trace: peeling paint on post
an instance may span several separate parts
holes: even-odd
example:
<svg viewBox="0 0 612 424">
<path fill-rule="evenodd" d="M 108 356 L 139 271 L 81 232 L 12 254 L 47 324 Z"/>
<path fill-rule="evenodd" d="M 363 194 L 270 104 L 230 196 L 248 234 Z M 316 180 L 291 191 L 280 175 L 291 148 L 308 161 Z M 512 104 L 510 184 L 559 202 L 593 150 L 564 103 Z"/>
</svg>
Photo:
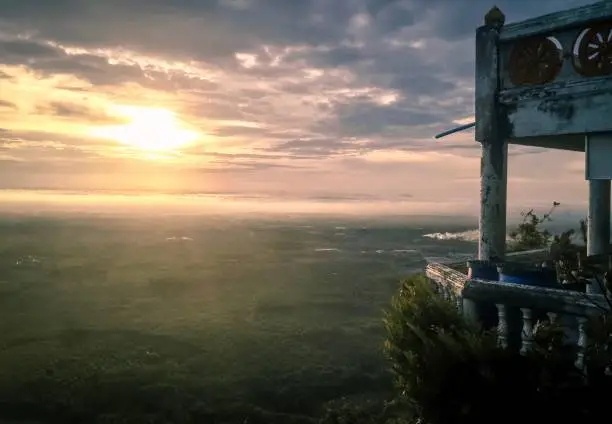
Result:
<svg viewBox="0 0 612 424">
<path fill-rule="evenodd" d="M 476 117 L 476 138 L 482 145 L 481 170 L 481 205 L 479 221 L 479 259 L 489 260 L 493 258 L 503 259 L 505 253 L 506 221 L 507 165 L 507 146 L 506 139 L 508 126 L 504 119 L 505 114 L 498 100 L 500 90 L 499 71 L 500 64 L 499 53 L 499 36 L 505 20 L 503 13 L 496 6 L 485 15 L 485 25 L 477 29 L 476 36 L 476 97 L 475 101 Z"/>
<path fill-rule="evenodd" d="M 499 108 L 498 96 L 500 87 L 499 74 L 499 52 L 498 43 L 500 31 L 505 21 L 504 14 L 496 6 L 485 15 L 485 25 L 476 29 L 475 68 L 475 139 L 480 142 L 491 142 L 496 140 L 501 130 L 499 125 L 501 116 Z"/>
<path fill-rule="evenodd" d="M 481 204 L 479 224 L 479 236 L 478 255 L 479 259 L 488 260 L 495 258 L 503 259 L 505 255 L 506 229 L 507 176 L 507 143 L 501 141 L 489 143 L 482 142 L 481 175 Z"/>
<path fill-rule="evenodd" d="M 476 66 L 475 75 L 476 92 L 475 96 L 476 128 L 476 140 L 482 144 L 481 168 L 481 203 L 479 219 L 479 229 L 478 258 L 484 260 L 496 258 L 502 259 L 505 253 L 506 221 L 507 165 L 507 151 L 506 134 L 508 127 L 498 99 L 500 87 L 499 74 L 499 55 L 498 44 L 500 31 L 505 21 L 504 14 L 496 6 L 485 15 L 485 25 L 476 30 Z M 473 301 L 464 300 L 463 310 L 466 318 L 473 321 L 478 319 L 477 306 Z"/>
</svg>

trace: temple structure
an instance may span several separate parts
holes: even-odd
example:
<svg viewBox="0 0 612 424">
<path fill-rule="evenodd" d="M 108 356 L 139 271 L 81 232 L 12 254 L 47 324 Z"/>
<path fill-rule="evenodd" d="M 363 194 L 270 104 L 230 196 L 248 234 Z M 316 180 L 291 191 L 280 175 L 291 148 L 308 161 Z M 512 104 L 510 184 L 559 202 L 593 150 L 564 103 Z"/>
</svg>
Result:
<svg viewBox="0 0 612 424">
<path fill-rule="evenodd" d="M 485 25 L 476 30 L 475 139 L 482 144 L 481 195 L 479 258 L 504 257 L 506 226 L 507 147 L 508 143 L 585 152 L 586 177 L 589 181 L 588 254 L 608 253 L 610 227 L 610 181 L 612 174 L 612 1 L 601 1 L 590 5 L 564 11 L 504 26 L 504 14 L 495 7 L 485 16 Z"/>
<path fill-rule="evenodd" d="M 507 225 L 506 215 L 507 203 L 508 144 L 514 144 L 584 152 L 586 175 L 589 185 L 588 234 L 587 256 L 610 254 L 610 181 L 612 177 L 612 1 L 600 1 L 593 4 L 506 25 L 503 13 L 496 6 L 485 15 L 484 25 L 476 29 L 475 104 L 475 139 L 482 145 L 481 168 L 481 200 L 479 226 L 478 258 L 484 260 L 503 260 L 505 256 Z M 498 305 L 501 341 L 506 337 L 505 310 L 507 305 L 520 308 L 524 319 L 524 349 L 529 349 L 531 325 L 531 309 L 543 307 L 561 313 L 575 313 L 587 316 L 592 312 L 586 303 L 578 308 L 582 301 L 568 290 L 529 287 L 518 284 L 514 287 L 500 282 L 471 281 L 455 270 L 438 264 L 430 264 L 426 272 L 431 279 L 443 285 L 447 293 L 455 294 L 466 315 L 475 315 L 475 301 L 486 300 Z M 604 302 L 602 294 L 591 293 L 589 301 L 592 305 Z M 581 343 L 586 344 L 585 335 L 581 333 Z M 469 128 L 470 123 L 456 130 Z"/>
</svg>

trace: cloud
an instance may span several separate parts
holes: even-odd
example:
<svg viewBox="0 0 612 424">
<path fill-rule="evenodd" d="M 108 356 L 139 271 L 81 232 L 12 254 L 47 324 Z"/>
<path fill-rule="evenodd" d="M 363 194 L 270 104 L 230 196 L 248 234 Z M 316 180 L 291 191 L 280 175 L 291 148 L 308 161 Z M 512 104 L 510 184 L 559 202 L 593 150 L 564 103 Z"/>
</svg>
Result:
<svg viewBox="0 0 612 424">
<path fill-rule="evenodd" d="M 70 54 L 55 43 L 41 39 L 0 38 L 0 53 L 3 65 L 26 65 L 31 70 L 43 76 L 50 76 L 58 74 L 68 74 L 84 80 L 96 85 L 108 85 L 126 82 L 138 82 L 145 79 L 145 75 L 142 70 L 135 66 L 120 64 L 111 64 L 108 59 L 101 55 L 83 52 Z"/>
<path fill-rule="evenodd" d="M 3 63 L 8 64 L 20 64 L 33 60 L 38 60 L 50 58 L 56 58 L 61 55 L 58 49 L 46 43 L 36 42 L 17 38 L 15 39 L 2 40 L 0 44 L 0 53 L 3 57 Z"/>
<path fill-rule="evenodd" d="M 10 96 L 3 96 L 0 108 L 8 132 L 2 134 L 3 155 L 11 155 L 15 176 L 33 172 L 37 175 L 97 175 L 83 179 L 96 186 L 113 184 L 149 187 L 145 175 L 156 172 L 163 187 L 161 174 L 170 181 L 166 186 L 216 186 L 229 190 L 282 192 L 282 185 L 295 188 L 300 195 L 324 201 L 326 195 L 314 195 L 322 184 L 335 193 L 352 193 L 351 185 L 363 186 L 367 192 L 395 199 L 428 174 L 430 187 L 409 189 L 416 200 L 437 195 L 454 196 L 471 189 L 477 197 L 479 148 L 470 131 L 435 142 L 431 137 L 473 113 L 474 30 L 492 3 L 483 1 L 426 0 L 215 0 L 203 1 L 129 0 L 31 0 L 4 4 L 0 24 L 0 83 Z M 144 155 L 112 142 L 83 136 L 88 125 L 117 122 L 110 111 L 115 104 L 161 107 L 176 111 L 181 121 L 203 133 L 200 145 L 187 147 L 163 163 L 147 163 Z M 590 2 L 586 0 L 526 2 L 500 0 L 498 4 L 512 21 Z M 566 156 L 531 148 L 511 148 L 512 160 L 526 165 L 534 155 L 543 162 Z M 123 174 L 101 183 L 109 170 Z M 74 179 L 57 178 L 57 184 L 74 184 Z"/>
<path fill-rule="evenodd" d="M 14 110 L 18 109 L 17 105 L 15 103 L 5 100 L 0 99 L 0 109 L 5 108 L 10 109 L 14 109 Z"/>
<path fill-rule="evenodd" d="M 102 110 L 98 110 L 83 104 L 65 102 L 53 101 L 46 104 L 37 106 L 36 110 L 38 114 L 51 115 L 60 118 L 65 118 L 83 121 L 94 124 L 124 124 L 130 121 L 124 117 L 113 116 Z"/>
<path fill-rule="evenodd" d="M 168 75 L 145 66 L 136 60 L 126 63 L 113 58 L 112 50 L 135 51 L 144 56 L 191 58 L 203 69 L 224 70 L 228 79 L 246 83 L 259 76 L 276 77 L 277 81 L 269 80 L 267 89 L 230 88 L 232 100 L 250 98 L 248 105 L 226 109 L 228 115 L 243 116 L 250 114 L 275 118 L 278 114 L 271 96 L 281 91 L 287 100 L 292 94 L 309 92 L 312 98 L 303 100 L 302 109 L 315 109 L 321 117 L 313 116 L 314 122 L 299 121 L 300 127 L 314 126 L 313 130 L 341 137 L 378 134 L 390 127 L 401 127 L 405 131 L 427 123 L 442 126 L 459 114 L 471 114 L 471 88 L 458 83 L 456 69 L 464 64 L 471 64 L 471 33 L 462 32 L 459 18 L 452 27 L 458 27 L 451 43 L 426 29 L 422 23 L 442 19 L 439 15 L 459 17 L 469 12 L 451 2 L 435 2 L 431 5 L 408 1 L 358 2 L 331 3 L 322 1 L 282 2 L 277 0 L 262 2 L 155 2 L 140 10 L 141 2 L 60 2 L 53 11 L 41 4 L 36 7 L 13 5 L 4 18 L 13 26 L 21 24 L 21 33 L 36 33 L 39 40 L 52 40 L 53 45 L 30 41 L 11 41 L 6 49 L 14 54 L 28 52 L 33 68 L 47 72 L 71 72 L 97 84 L 110 84 L 128 80 L 150 85 L 157 79 L 160 87 L 170 87 Z M 340 83 L 347 91 L 357 91 L 369 87 L 387 88 L 400 98 L 395 105 L 378 105 L 359 98 L 349 98 L 337 92 Z M 310 80 L 292 80 L 291 73 L 310 69 L 321 74 Z M 202 97 L 213 98 L 228 87 L 208 86 L 200 92 Z M 188 79 L 179 84 L 183 89 L 191 81 L 191 90 L 197 90 L 209 80 Z M 257 66 L 246 68 L 241 65 L 240 56 L 252 57 Z M 101 24 L 106 16 L 113 15 L 112 30 Z M 335 68 L 344 68 L 343 75 L 332 77 Z M 181 78 L 177 71 L 171 80 L 175 85 Z M 61 20 L 51 25 L 49 15 Z M 475 20 L 467 19 L 472 33 Z M 214 39 L 214 43 L 201 43 L 205 39 Z M 488 7 L 483 3 L 481 16 Z M 221 136 L 229 130 L 217 130 Z"/>
<path fill-rule="evenodd" d="M 8 148 L 25 147 L 35 149 L 39 146 L 44 147 L 52 146 L 58 149 L 79 149 L 83 150 L 96 149 L 103 150 L 109 153 L 109 142 L 106 140 L 76 136 L 64 135 L 42 130 L 30 131 L 23 131 L 7 129 L 0 130 L 0 141 L 3 147 Z M 25 156 L 24 159 L 29 159 Z"/>
<path fill-rule="evenodd" d="M 360 150 L 359 146 L 354 142 L 328 138 L 313 138 L 311 139 L 298 139 L 285 141 L 263 150 L 279 152 L 312 157 L 328 157 L 336 155 L 358 154 Z"/>
<path fill-rule="evenodd" d="M 408 101 L 401 104 L 385 105 L 378 105 L 366 102 L 354 102 L 336 105 L 335 114 L 344 134 L 351 136 L 369 136 L 385 132 L 388 127 L 411 127 L 436 123 L 440 121 L 440 117 L 430 111 L 419 110 L 419 108 L 412 107 Z"/>
</svg>

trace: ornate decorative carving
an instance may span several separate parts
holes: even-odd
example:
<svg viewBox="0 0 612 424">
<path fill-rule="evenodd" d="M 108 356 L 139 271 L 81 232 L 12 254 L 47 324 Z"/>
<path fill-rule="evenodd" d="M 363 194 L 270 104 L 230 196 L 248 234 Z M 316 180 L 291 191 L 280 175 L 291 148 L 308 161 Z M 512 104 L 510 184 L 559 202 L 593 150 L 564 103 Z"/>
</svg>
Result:
<svg viewBox="0 0 612 424">
<path fill-rule="evenodd" d="M 573 52 L 573 64 L 576 71 L 585 77 L 603 76 L 612 74 L 612 22 L 603 23 L 587 28 L 580 32 L 574 43 Z"/>
<path fill-rule="evenodd" d="M 507 67 L 510 80 L 514 86 L 527 85 L 544 84 L 553 81 L 561 69 L 563 64 L 563 50 L 559 41 L 553 37 L 536 37 L 517 41 L 512 48 Z"/>
</svg>

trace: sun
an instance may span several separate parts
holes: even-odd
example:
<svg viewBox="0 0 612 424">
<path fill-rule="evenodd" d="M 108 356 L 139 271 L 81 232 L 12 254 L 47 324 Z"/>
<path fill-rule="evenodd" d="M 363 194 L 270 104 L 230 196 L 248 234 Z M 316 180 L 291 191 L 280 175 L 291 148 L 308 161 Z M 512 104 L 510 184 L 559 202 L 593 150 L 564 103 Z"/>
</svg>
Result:
<svg viewBox="0 0 612 424">
<path fill-rule="evenodd" d="M 148 152 L 169 152 L 181 149 L 194 143 L 200 136 L 198 132 L 187 129 L 178 120 L 175 113 L 166 109 L 129 106 L 115 106 L 114 113 L 127 120 L 126 124 L 97 127 L 92 129 L 91 134 L 94 136 L 111 139 L 127 146 Z"/>
</svg>

